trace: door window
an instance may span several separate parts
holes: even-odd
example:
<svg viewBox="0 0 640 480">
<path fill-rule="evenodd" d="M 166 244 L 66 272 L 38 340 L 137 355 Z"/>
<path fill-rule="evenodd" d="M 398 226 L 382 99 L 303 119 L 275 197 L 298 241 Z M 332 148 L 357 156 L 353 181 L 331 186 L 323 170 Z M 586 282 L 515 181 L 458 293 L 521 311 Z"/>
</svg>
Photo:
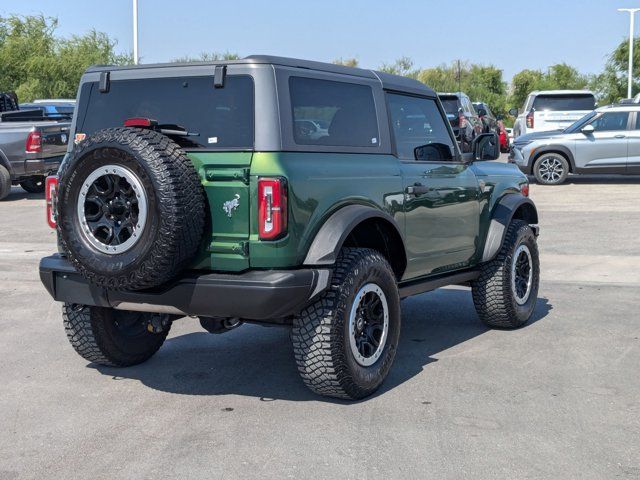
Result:
<svg viewBox="0 0 640 480">
<path fill-rule="evenodd" d="M 627 129 L 628 112 L 605 112 L 594 120 L 591 124 L 594 127 L 595 131 L 618 131 Z"/>
<path fill-rule="evenodd" d="M 419 146 L 431 146 L 425 150 L 426 158 L 431 161 L 451 161 L 454 157 L 454 145 L 443 117 L 434 99 L 430 99 L 389 93 L 387 95 L 392 126 L 398 157 L 402 160 L 415 160 L 414 149 Z"/>
</svg>

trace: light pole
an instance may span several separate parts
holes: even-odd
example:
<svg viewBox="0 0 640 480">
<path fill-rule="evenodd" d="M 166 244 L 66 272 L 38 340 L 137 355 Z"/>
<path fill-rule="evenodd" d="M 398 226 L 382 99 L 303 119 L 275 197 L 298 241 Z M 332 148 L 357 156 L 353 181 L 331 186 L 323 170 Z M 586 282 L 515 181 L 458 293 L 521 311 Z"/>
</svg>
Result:
<svg viewBox="0 0 640 480">
<path fill-rule="evenodd" d="M 628 93 L 627 98 L 632 98 L 633 62 L 633 57 L 634 35 L 634 16 L 637 11 L 640 11 L 640 8 L 619 8 L 618 11 L 623 12 L 630 12 L 630 23 L 629 46 L 628 86 Z"/>
<path fill-rule="evenodd" d="M 139 60 L 138 49 L 138 0 L 133 0 L 133 50 L 134 64 L 137 65 Z"/>
</svg>

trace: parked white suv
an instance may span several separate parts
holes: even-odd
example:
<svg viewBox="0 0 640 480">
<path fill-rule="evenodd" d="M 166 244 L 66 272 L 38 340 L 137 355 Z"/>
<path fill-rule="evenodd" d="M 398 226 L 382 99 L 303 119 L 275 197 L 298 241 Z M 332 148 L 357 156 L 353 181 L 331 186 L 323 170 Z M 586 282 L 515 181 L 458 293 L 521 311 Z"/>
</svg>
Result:
<svg viewBox="0 0 640 480">
<path fill-rule="evenodd" d="M 557 130 L 563 130 L 586 114 L 595 109 L 596 104 L 594 94 L 586 90 L 549 90 L 547 91 L 535 91 L 529 94 L 522 110 L 511 109 L 509 113 L 517 117 L 514 126 L 514 138 L 530 133 Z"/>
</svg>

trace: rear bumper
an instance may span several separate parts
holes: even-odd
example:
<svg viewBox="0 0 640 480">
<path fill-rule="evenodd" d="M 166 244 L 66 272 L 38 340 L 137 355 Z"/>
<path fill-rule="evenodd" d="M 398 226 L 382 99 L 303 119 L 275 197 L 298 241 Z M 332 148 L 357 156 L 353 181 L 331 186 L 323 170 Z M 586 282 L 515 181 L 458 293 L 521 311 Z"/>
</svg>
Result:
<svg viewBox="0 0 640 480">
<path fill-rule="evenodd" d="M 59 156 L 43 158 L 40 158 L 36 155 L 28 153 L 25 164 L 25 176 L 41 175 L 45 176 L 56 172 L 58 169 L 64 157 L 65 156 Z"/>
<path fill-rule="evenodd" d="M 39 270 L 41 281 L 54 299 L 63 302 L 148 312 L 217 317 L 238 317 L 243 319 L 262 321 L 274 320 L 296 314 L 328 286 L 331 275 L 330 269 L 273 270 L 265 271 L 254 270 L 238 274 L 198 273 L 186 273 L 167 286 L 141 291 L 116 291 L 93 285 L 80 275 L 66 259 L 58 254 L 41 259 Z"/>
</svg>

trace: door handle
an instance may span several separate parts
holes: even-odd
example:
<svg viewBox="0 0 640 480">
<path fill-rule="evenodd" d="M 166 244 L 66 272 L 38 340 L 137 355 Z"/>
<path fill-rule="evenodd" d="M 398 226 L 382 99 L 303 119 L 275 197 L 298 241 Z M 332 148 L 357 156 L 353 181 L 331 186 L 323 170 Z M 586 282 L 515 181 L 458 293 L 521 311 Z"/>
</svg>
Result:
<svg viewBox="0 0 640 480">
<path fill-rule="evenodd" d="M 406 187 L 405 191 L 407 194 L 414 195 L 418 196 L 429 192 L 431 189 L 427 186 L 425 186 L 420 183 L 415 183 L 414 185 Z"/>
<path fill-rule="evenodd" d="M 615 135 L 614 138 L 619 139 L 627 138 L 626 137 L 626 135 L 620 134 L 619 135 Z"/>
</svg>

